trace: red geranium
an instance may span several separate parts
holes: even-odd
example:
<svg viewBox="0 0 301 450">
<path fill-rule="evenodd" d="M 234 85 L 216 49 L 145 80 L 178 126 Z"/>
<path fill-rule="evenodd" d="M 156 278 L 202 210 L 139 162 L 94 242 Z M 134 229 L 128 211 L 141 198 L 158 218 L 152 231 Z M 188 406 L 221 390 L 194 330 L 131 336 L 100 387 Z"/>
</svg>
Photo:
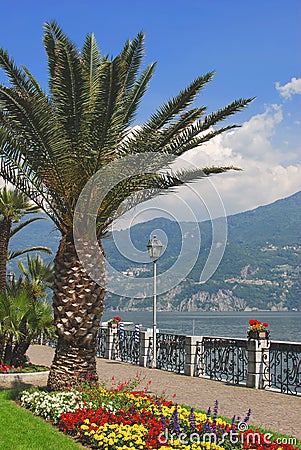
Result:
<svg viewBox="0 0 301 450">
<path fill-rule="evenodd" d="M 250 324 L 249 331 L 261 331 L 266 330 L 267 326 L 268 328 L 268 323 L 265 322 L 264 324 L 263 322 L 253 319 L 251 320 L 249 320 L 249 326 Z"/>
<path fill-rule="evenodd" d="M 122 320 L 120 316 L 114 316 L 113 319 L 113 321 L 120 322 Z"/>
</svg>

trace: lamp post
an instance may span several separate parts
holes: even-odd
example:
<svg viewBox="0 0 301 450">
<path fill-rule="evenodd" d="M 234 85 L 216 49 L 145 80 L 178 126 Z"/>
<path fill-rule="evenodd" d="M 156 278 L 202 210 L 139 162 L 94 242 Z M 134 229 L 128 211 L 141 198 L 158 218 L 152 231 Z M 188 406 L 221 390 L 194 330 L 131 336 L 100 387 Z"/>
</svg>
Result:
<svg viewBox="0 0 301 450">
<path fill-rule="evenodd" d="M 163 246 L 160 240 L 156 236 L 152 236 L 147 245 L 148 252 L 150 257 L 153 261 L 153 281 L 154 279 L 153 288 L 153 351 L 152 368 L 156 368 L 157 357 L 156 338 L 157 325 L 156 322 L 156 265 L 157 261 L 161 255 Z"/>
</svg>

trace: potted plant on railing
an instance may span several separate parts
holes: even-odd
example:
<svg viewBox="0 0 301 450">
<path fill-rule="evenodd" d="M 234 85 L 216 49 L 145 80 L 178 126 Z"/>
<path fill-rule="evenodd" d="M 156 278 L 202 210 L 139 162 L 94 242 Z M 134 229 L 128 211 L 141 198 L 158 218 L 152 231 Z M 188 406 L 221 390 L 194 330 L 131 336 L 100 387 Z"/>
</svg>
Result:
<svg viewBox="0 0 301 450">
<path fill-rule="evenodd" d="M 259 321 L 257 320 L 250 320 L 249 322 L 248 337 L 250 339 L 268 339 L 270 333 L 268 329 L 268 323 Z"/>
<path fill-rule="evenodd" d="M 114 316 L 113 318 L 108 321 L 108 324 L 110 328 L 118 328 L 119 325 L 122 319 L 118 316 Z"/>
</svg>

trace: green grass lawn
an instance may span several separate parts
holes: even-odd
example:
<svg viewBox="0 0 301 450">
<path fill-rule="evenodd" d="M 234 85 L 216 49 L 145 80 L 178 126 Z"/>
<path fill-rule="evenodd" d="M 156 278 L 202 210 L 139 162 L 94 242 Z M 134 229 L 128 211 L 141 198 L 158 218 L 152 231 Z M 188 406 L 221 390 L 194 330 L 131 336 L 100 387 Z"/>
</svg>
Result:
<svg viewBox="0 0 301 450">
<path fill-rule="evenodd" d="M 77 450 L 85 448 L 60 432 L 49 424 L 39 418 L 34 416 L 31 412 L 19 407 L 13 400 L 19 391 L 13 390 L 0 391 L 0 449 L 7 450 Z"/>
</svg>

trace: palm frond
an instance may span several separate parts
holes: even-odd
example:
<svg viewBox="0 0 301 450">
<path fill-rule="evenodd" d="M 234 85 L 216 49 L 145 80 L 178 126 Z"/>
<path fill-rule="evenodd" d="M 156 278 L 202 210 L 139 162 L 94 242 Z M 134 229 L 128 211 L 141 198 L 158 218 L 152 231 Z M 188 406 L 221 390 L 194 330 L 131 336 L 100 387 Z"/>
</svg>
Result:
<svg viewBox="0 0 301 450">
<path fill-rule="evenodd" d="M 191 182 L 196 181 L 214 174 L 218 174 L 226 172 L 230 170 L 240 171 L 241 169 L 234 166 L 212 166 L 210 167 L 199 168 L 191 169 L 184 169 L 173 172 L 169 176 L 163 175 L 167 181 L 173 183 L 174 181 L 176 186 L 179 180 L 182 184 Z"/>
<path fill-rule="evenodd" d="M 141 98 L 142 98 L 146 91 L 149 83 L 153 75 L 157 63 L 152 63 L 144 70 L 139 78 L 135 83 L 132 88 L 127 97 L 127 105 L 125 115 L 125 123 L 130 124 L 133 119 L 138 108 L 140 103 Z"/>
<path fill-rule="evenodd" d="M 201 168 L 179 170 L 174 172 L 169 170 L 161 173 L 146 173 L 143 175 L 134 176 L 127 179 L 115 186 L 101 205 L 101 212 L 97 218 L 97 223 L 98 237 L 100 238 L 106 234 L 110 225 L 117 219 L 139 204 L 163 194 L 172 192 L 173 188 L 202 179 L 214 174 L 224 173 L 230 170 L 242 170 L 233 166 L 226 166 L 220 167 L 213 166 Z"/>
<path fill-rule="evenodd" d="M 175 97 L 171 99 L 160 108 L 156 113 L 152 115 L 150 121 L 146 123 L 144 127 L 146 131 L 151 130 L 157 130 L 161 128 L 169 122 L 183 111 L 193 102 L 200 91 L 214 76 L 215 72 L 208 72 L 208 73 L 195 79 L 188 87 L 183 90 Z"/>
<path fill-rule="evenodd" d="M 39 95 L 44 96 L 45 95 L 41 87 L 38 82 L 33 76 L 27 67 L 23 65 L 21 65 L 25 73 L 30 81 L 32 85 L 35 89 L 35 92 L 41 94 Z"/>
<path fill-rule="evenodd" d="M 8 88 L 0 86 L 0 109 L 5 110 L 5 114 L 2 114 L 1 119 L 5 127 L 10 133 L 6 132 L 6 137 L 8 141 L 13 141 L 13 145 L 19 150 L 20 155 L 23 155 L 36 173 L 44 174 L 48 176 L 48 181 L 52 181 L 54 191 L 59 191 L 64 192 L 67 187 L 64 181 L 64 176 L 69 155 L 63 152 L 61 148 L 66 148 L 66 141 L 62 130 L 55 119 L 51 108 L 45 97 L 31 96 L 23 96 Z M 16 146 L 17 143 L 23 144 Z M 45 178 L 45 184 L 48 184 Z"/>
<path fill-rule="evenodd" d="M 41 252 L 49 255 L 53 255 L 53 252 L 49 248 L 41 246 L 37 246 L 35 247 L 31 247 L 26 249 L 14 251 L 9 251 L 8 254 L 8 260 L 11 260 L 28 253 L 33 252 Z"/>
<path fill-rule="evenodd" d="M 181 155 L 192 149 L 199 147 L 206 142 L 212 139 L 218 135 L 239 127 L 239 125 L 233 125 L 225 127 L 215 130 L 207 132 L 209 133 L 199 132 L 199 126 L 189 128 L 185 130 L 177 136 L 164 147 L 164 152 L 171 153 L 177 156 Z"/>
<path fill-rule="evenodd" d="M 55 21 L 44 25 L 44 41 L 49 61 L 50 81 L 50 89 L 59 120 L 64 126 L 65 131 L 72 143 L 76 143 L 80 130 L 80 123 L 83 110 L 83 93 L 84 85 L 81 68 L 79 53 L 76 47 L 58 25 Z"/>
<path fill-rule="evenodd" d="M 128 40 L 125 45 L 120 55 L 121 59 L 125 62 L 126 66 L 125 87 L 125 93 L 127 94 L 131 91 L 135 84 L 139 70 L 140 69 L 144 53 L 144 44 L 145 36 L 143 32 L 139 32 L 136 37 L 132 41 Z"/>
<path fill-rule="evenodd" d="M 202 131 L 204 131 L 213 126 L 217 123 L 231 116 L 240 111 L 244 108 L 256 98 L 254 97 L 250 97 L 252 98 L 243 99 L 243 98 L 236 100 L 225 107 L 221 109 L 206 116 L 202 124 Z"/>
<path fill-rule="evenodd" d="M 100 51 L 97 45 L 94 34 L 93 33 L 86 36 L 81 55 L 82 68 L 84 79 L 83 87 L 84 91 L 83 99 L 85 108 L 84 114 L 91 114 L 94 110 L 96 99 L 99 94 L 99 88 L 100 74 L 101 60 Z"/>
<path fill-rule="evenodd" d="M 109 163 L 116 155 L 116 148 L 122 138 L 123 138 L 126 125 L 124 120 L 125 108 L 125 102 L 124 93 L 122 85 L 122 80 L 124 68 L 119 57 L 117 57 L 112 61 L 106 61 L 104 67 L 103 75 L 101 81 L 101 99 L 98 103 L 95 118 L 98 127 L 97 144 L 98 151 L 96 161 L 94 168 L 94 173 L 98 170 L 105 164 Z"/>
<path fill-rule="evenodd" d="M 13 86 L 18 89 L 27 93 L 31 93 L 33 85 L 32 86 L 31 80 L 26 79 L 26 77 L 22 71 L 16 67 L 14 61 L 10 58 L 8 54 L 4 49 L 0 48 L 0 67 L 2 67 Z"/>
<path fill-rule="evenodd" d="M 176 122 L 165 129 L 163 129 L 158 137 L 157 141 L 161 148 L 165 148 L 173 139 L 180 135 L 184 132 L 199 119 L 200 119 L 206 110 L 206 107 L 199 108 L 195 108 L 181 114 L 177 122 Z"/>
<path fill-rule="evenodd" d="M 43 220 L 48 220 L 44 217 L 33 217 L 29 219 L 24 221 L 23 221 L 17 225 L 15 225 L 11 231 L 10 235 L 10 239 L 11 238 L 25 227 L 30 224 L 36 222 L 34 221 Z M 38 211 L 40 211 L 40 208 L 38 208 Z"/>
<path fill-rule="evenodd" d="M 48 282 L 52 281 L 53 275 L 53 262 L 45 263 L 44 260 L 39 255 L 35 255 L 33 258 L 27 255 L 27 267 L 20 261 L 16 262 L 19 269 L 26 278 L 31 281 L 35 280 L 38 281 Z"/>
<path fill-rule="evenodd" d="M 0 153 L 0 174 L 4 180 L 9 182 L 26 195 L 42 210 L 52 219 L 60 230 L 63 222 L 63 214 L 66 214 L 66 209 L 62 203 L 62 200 L 56 195 L 50 195 L 40 178 L 32 169 L 24 157 L 23 157 L 18 154 L 14 156 L 15 146 L 11 148 L 7 140 L 2 147 L 3 154 Z M 1 148 L 1 128 L 0 130 L 0 150 Z"/>
</svg>

